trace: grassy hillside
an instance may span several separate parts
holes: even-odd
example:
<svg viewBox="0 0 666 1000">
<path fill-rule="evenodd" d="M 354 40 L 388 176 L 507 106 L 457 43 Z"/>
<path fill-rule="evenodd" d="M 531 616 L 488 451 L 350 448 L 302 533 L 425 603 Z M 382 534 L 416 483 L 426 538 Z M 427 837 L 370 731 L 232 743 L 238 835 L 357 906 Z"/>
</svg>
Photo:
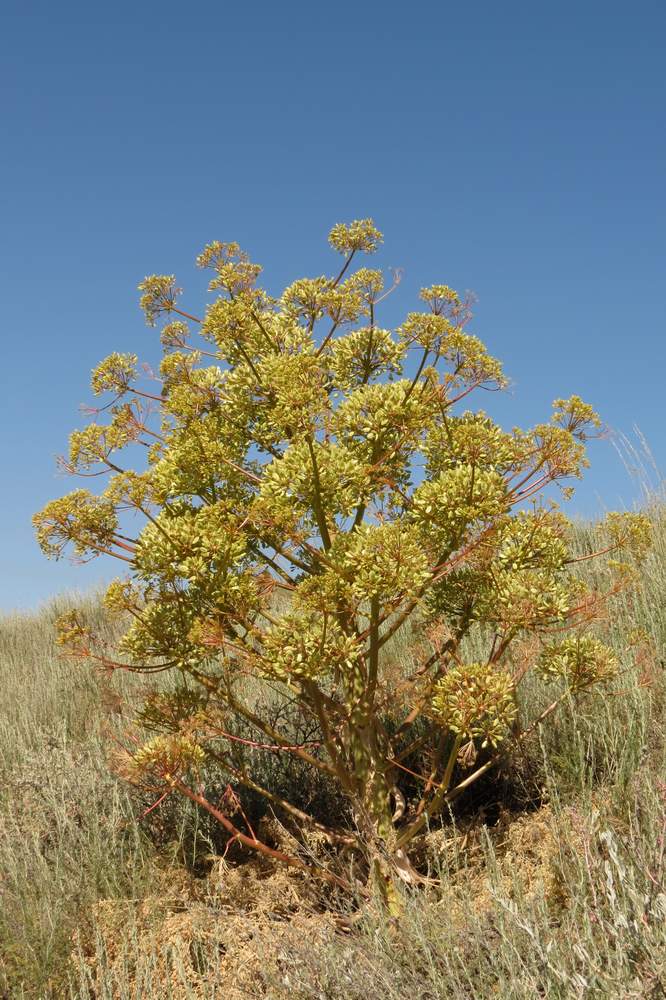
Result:
<svg viewBox="0 0 666 1000">
<path fill-rule="evenodd" d="M 131 677 L 100 678 L 85 667 L 58 661 L 50 625 L 62 608 L 53 604 L 34 616 L 12 616 L 0 623 L 0 998 L 271 998 L 343 1000 L 369 997 L 468 1000 L 479 998 L 666 997 L 666 772 L 664 674 L 666 639 L 666 521 L 662 508 L 654 506 L 655 549 L 644 569 L 639 592 L 618 604 L 606 630 L 611 642 L 627 624 L 638 631 L 627 671 L 602 693 L 584 701 L 576 715 L 565 712 L 461 813 L 430 834 L 425 849 L 438 884 L 407 899 L 404 919 L 395 924 L 369 911 L 359 923 L 332 909 L 303 878 L 224 851 L 220 835 L 190 808 L 172 801 L 144 815 L 152 803 L 114 777 L 108 759 L 143 682 Z M 277 843 L 290 835 L 266 815 L 260 822 Z M 105 629 L 95 598 L 87 598 L 85 612 Z M 273 782 L 301 782 L 301 774 L 273 773 Z M 392 651 L 398 659 L 409 636 L 402 636 Z M 329 789 L 310 787 L 307 795 L 327 797 Z"/>
</svg>

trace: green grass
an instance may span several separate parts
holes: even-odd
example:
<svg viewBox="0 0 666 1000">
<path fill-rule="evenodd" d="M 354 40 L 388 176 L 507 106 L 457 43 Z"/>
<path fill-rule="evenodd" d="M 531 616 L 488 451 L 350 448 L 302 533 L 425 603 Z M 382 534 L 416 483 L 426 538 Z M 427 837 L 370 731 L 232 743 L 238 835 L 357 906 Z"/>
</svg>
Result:
<svg viewBox="0 0 666 1000">
<path fill-rule="evenodd" d="M 582 701 L 575 712 L 564 711 L 506 768 L 502 779 L 514 787 L 526 781 L 525 811 L 498 793 L 474 800 L 475 815 L 463 812 L 430 837 L 429 860 L 440 886 L 406 898 L 404 915 L 397 924 L 370 912 L 351 932 L 341 933 L 297 877 L 205 860 L 222 852 L 215 830 L 189 808 L 174 801 L 141 820 L 148 801 L 113 776 L 108 758 L 121 725 L 113 692 L 132 703 L 141 680 L 115 676 L 112 685 L 86 668 L 57 659 L 50 623 L 59 609 L 54 603 L 33 616 L 11 616 L 0 624 L 0 998 L 225 997 L 262 997 L 310 1000 L 366 997 L 472 1000 L 477 998 L 666 997 L 666 772 L 664 686 L 666 635 L 666 520 L 662 507 L 654 505 L 655 550 L 645 566 L 637 594 L 618 603 L 608 627 L 608 638 L 620 648 L 620 634 L 627 626 L 643 630 L 647 639 L 635 652 L 639 661 L 606 691 Z M 329 795 L 328 789 L 308 787 L 304 774 L 282 770 L 270 756 L 272 787 L 300 787 L 302 795 Z M 392 657 L 408 662 L 409 634 L 394 639 Z M 107 630 L 94 597 L 84 601 L 86 614 Z M 537 684 L 525 696 L 536 705 L 545 695 Z M 641 671 L 652 686 L 640 684 Z"/>
</svg>

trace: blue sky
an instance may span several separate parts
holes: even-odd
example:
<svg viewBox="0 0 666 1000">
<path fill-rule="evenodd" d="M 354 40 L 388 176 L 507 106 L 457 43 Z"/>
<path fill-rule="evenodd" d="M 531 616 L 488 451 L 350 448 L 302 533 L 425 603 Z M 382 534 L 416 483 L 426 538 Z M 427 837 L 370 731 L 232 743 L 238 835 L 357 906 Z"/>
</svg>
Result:
<svg viewBox="0 0 666 1000">
<path fill-rule="evenodd" d="M 117 574 L 109 560 L 78 567 L 45 561 L 33 540 L 30 516 L 48 500 L 74 487 L 55 472 L 54 456 L 65 450 L 68 432 L 82 423 L 78 403 L 89 401 L 89 370 L 113 349 L 155 358 L 156 333 L 143 326 L 135 285 L 147 273 L 177 273 L 187 304 L 201 307 L 202 280 L 193 267 L 194 256 L 212 239 L 237 240 L 265 267 L 265 283 L 274 292 L 297 276 L 315 275 L 334 266 L 324 238 L 334 222 L 371 215 L 386 235 L 380 264 L 405 268 L 402 286 L 390 301 L 384 323 L 398 322 L 424 284 L 441 281 L 479 296 L 473 329 L 504 362 L 514 388 L 491 409 L 507 425 L 534 423 L 548 414 L 552 398 L 577 392 L 594 404 L 617 432 L 640 426 L 661 468 L 666 467 L 663 416 L 665 363 L 666 7 L 662 2 L 458 3 L 208 3 L 53 3 L 5 0 L 0 15 L 1 187 L 2 380 L 0 429 L 3 466 L 0 607 L 30 607 L 66 588 L 83 588 Z M 592 466 L 572 508 L 583 515 L 633 503 L 639 492 L 607 440 L 591 449 Z"/>
</svg>

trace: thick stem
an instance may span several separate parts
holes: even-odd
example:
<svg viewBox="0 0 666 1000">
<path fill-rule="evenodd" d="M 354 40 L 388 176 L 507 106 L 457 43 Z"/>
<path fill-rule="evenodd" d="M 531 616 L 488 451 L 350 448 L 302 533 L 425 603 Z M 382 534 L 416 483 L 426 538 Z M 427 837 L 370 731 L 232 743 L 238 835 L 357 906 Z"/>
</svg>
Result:
<svg viewBox="0 0 666 1000">
<path fill-rule="evenodd" d="M 313 472 L 313 480 L 315 493 L 313 506 L 323 546 L 325 551 L 329 550 L 331 546 L 331 540 L 327 524 L 321 496 L 321 486 L 318 466 L 312 441 L 309 437 L 307 442 L 312 464 Z"/>
</svg>

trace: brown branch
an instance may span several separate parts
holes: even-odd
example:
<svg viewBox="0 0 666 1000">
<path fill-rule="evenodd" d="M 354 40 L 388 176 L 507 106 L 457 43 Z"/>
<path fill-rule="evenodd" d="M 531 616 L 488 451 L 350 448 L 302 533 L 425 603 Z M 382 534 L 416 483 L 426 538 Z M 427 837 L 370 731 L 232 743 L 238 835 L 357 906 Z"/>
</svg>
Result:
<svg viewBox="0 0 666 1000">
<path fill-rule="evenodd" d="M 357 838 L 350 834 L 343 834 L 318 821 L 308 813 L 295 806 L 287 800 L 260 785 L 246 774 L 246 772 L 235 767 L 222 755 L 207 749 L 207 754 L 219 762 L 239 783 L 261 795 L 269 801 L 281 808 L 300 821 L 306 823 L 324 834 L 332 841 L 351 846 L 357 844 Z"/>
<path fill-rule="evenodd" d="M 337 277 L 333 282 L 334 289 L 339 283 L 346 272 L 353 259 L 357 250 L 353 249 L 349 255 Z"/>
<path fill-rule="evenodd" d="M 246 706 L 240 703 L 228 688 L 224 693 L 218 692 L 219 697 L 248 721 L 272 740 L 284 746 L 290 746 L 289 742 L 270 726 L 257 716 Z M 332 766 L 301 749 L 294 749 L 292 744 L 291 752 L 315 768 L 337 778 L 337 772 Z"/>
<path fill-rule="evenodd" d="M 257 839 L 244 834 L 218 809 L 202 794 L 194 791 L 178 778 L 171 778 L 171 785 L 193 802 L 205 809 L 211 815 L 239 842 L 265 856 L 291 867 L 306 871 L 349 892 L 353 891 L 351 884 L 327 871 L 307 864 L 299 859 L 272 848 Z"/>
<path fill-rule="evenodd" d="M 238 736 L 228 732 L 208 722 L 206 729 L 215 735 L 226 739 L 249 747 L 253 749 L 275 752 L 290 752 L 303 749 L 306 745 L 315 748 L 322 746 L 321 741 L 313 740 L 309 740 L 299 744 L 286 745 L 281 743 L 273 744 L 267 744 L 247 738 Z"/>
<path fill-rule="evenodd" d="M 314 356 L 319 357 L 327 345 L 330 341 L 335 331 L 339 325 L 339 322 L 334 322 L 331 329 L 322 341 Z"/>
<path fill-rule="evenodd" d="M 169 311 L 176 313 L 198 324 L 202 323 L 201 319 L 180 309 L 173 305 Z"/>
<path fill-rule="evenodd" d="M 313 506 L 320 534 L 325 551 L 329 550 L 331 546 L 331 539 L 326 521 L 326 518 L 321 497 L 321 486 L 318 467 L 314 450 L 311 438 L 307 437 L 307 444 L 311 460 L 313 470 L 314 500 Z"/>
<path fill-rule="evenodd" d="M 406 403 L 410 397 L 423 371 L 428 356 L 431 349 L 425 348 L 417 371 L 405 395 L 403 402 Z"/>
</svg>

